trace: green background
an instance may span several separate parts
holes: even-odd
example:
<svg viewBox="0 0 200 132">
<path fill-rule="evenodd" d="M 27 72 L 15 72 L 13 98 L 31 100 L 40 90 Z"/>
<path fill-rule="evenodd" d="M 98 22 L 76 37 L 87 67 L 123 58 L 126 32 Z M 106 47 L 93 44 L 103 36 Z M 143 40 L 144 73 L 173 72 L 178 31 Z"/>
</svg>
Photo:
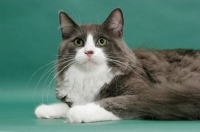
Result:
<svg viewBox="0 0 200 132">
<path fill-rule="evenodd" d="M 0 0 L 0 131 L 103 131 L 151 131 L 200 131 L 200 121 L 151 121 L 145 120 L 119 121 L 103 122 L 83 124 L 69 124 L 63 123 L 64 119 L 54 119 L 50 120 L 40 119 L 36 119 L 34 115 L 34 110 L 36 106 L 42 103 L 50 103 L 57 102 L 54 93 L 53 68 L 57 55 L 57 51 L 61 38 L 58 21 L 58 10 L 65 10 L 78 24 L 89 23 L 100 23 L 104 21 L 112 10 L 119 7 L 123 10 L 125 20 L 124 33 L 124 38 L 130 48 L 152 48 L 156 49 L 177 48 L 189 48 L 200 49 L 200 0 L 194 0 L 119 0 L 55 0 Z"/>
</svg>

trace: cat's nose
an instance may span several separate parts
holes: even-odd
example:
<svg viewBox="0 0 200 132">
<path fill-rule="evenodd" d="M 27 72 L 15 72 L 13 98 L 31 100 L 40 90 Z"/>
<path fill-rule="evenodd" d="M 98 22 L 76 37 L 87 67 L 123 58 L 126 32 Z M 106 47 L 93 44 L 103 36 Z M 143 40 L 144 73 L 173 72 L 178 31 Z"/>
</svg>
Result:
<svg viewBox="0 0 200 132">
<path fill-rule="evenodd" d="M 94 53 L 91 49 L 90 51 L 86 51 L 85 54 L 89 57 L 91 57 Z"/>
</svg>

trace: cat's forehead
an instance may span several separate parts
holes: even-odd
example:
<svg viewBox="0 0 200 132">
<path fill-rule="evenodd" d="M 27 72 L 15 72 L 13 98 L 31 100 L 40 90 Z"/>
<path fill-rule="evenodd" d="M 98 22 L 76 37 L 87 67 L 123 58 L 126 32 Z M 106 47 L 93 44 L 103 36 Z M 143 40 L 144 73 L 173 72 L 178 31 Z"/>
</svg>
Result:
<svg viewBox="0 0 200 132">
<path fill-rule="evenodd" d="M 83 34 L 97 34 L 99 29 L 100 25 L 96 24 L 82 24 L 84 25 L 80 25 L 80 29 Z"/>
</svg>

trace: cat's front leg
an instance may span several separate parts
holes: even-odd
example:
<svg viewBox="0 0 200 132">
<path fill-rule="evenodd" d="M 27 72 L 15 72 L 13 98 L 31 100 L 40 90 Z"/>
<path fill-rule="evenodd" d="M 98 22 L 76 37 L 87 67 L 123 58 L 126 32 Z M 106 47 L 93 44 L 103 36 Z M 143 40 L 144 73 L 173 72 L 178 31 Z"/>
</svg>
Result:
<svg viewBox="0 0 200 132">
<path fill-rule="evenodd" d="M 67 118 L 70 123 L 92 122 L 111 120 L 130 119 L 139 118 L 137 117 L 141 117 L 145 116 L 141 114 L 141 110 L 145 111 L 144 112 L 144 113 L 148 113 L 148 109 L 141 103 L 145 103 L 140 99 L 140 96 L 128 95 L 124 96 L 119 96 L 110 98 L 106 98 L 95 102 L 80 106 L 75 106 L 70 109 L 67 115 Z"/>
<path fill-rule="evenodd" d="M 72 107 L 69 111 L 67 115 L 67 121 L 70 123 L 74 123 L 91 122 L 103 121 L 110 120 L 117 120 L 121 119 L 119 118 L 113 114 L 113 113 L 106 110 L 102 107 L 100 107 L 100 105 L 96 103 L 88 103 L 90 104 L 83 105 L 79 105 Z"/>
<path fill-rule="evenodd" d="M 43 104 L 39 106 L 35 109 L 35 114 L 37 117 L 38 118 L 66 118 L 67 116 L 67 114 L 69 110 L 69 106 L 65 103 L 61 103 L 63 102 L 59 103 L 51 104 L 49 105 Z"/>
</svg>

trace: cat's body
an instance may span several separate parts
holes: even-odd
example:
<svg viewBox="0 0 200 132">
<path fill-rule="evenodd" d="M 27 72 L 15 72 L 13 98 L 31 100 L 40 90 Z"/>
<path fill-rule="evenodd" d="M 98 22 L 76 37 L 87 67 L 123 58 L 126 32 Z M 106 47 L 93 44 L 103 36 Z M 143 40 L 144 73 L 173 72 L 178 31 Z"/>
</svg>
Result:
<svg viewBox="0 0 200 132">
<path fill-rule="evenodd" d="M 100 100 L 110 97 L 114 97 L 121 96 L 118 102 L 115 98 L 102 102 L 104 108 L 111 111 L 115 114 L 122 118 L 129 119 L 137 118 L 160 119 L 200 119 L 200 102 L 199 104 L 200 96 L 200 84 L 199 86 L 200 78 L 200 52 L 191 50 L 183 50 L 178 50 L 134 50 L 134 53 L 137 59 L 137 65 L 135 69 L 136 73 L 132 72 L 126 75 L 121 75 L 116 78 L 117 81 L 113 80 L 113 82 L 104 89 L 100 93 Z"/>
<path fill-rule="evenodd" d="M 136 49 L 132 50 L 128 48 L 122 39 L 123 17 L 120 9 L 116 9 L 111 14 L 102 25 L 95 24 L 77 25 L 65 12 L 60 12 L 60 25 L 61 25 L 63 41 L 60 46 L 56 77 L 56 92 L 57 98 L 63 101 L 63 103 L 48 105 L 42 105 L 37 108 L 35 112 L 38 118 L 57 118 L 66 117 L 71 122 L 87 122 L 124 119 L 146 118 L 155 119 L 200 119 L 200 50 L 186 50 L 182 49 L 170 50 L 154 50 Z"/>
</svg>

